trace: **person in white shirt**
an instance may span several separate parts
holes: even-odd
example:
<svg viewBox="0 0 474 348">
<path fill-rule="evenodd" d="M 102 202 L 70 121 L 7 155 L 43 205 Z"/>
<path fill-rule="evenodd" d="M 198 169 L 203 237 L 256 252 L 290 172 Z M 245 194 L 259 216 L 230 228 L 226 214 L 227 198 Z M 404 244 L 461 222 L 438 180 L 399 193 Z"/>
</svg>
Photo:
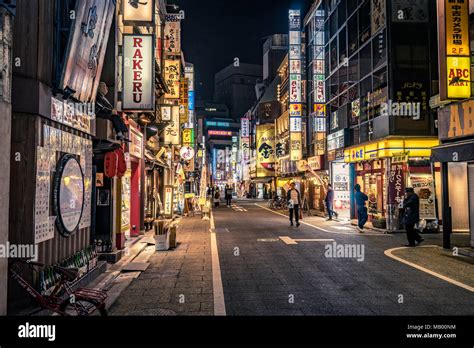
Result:
<svg viewBox="0 0 474 348">
<path fill-rule="evenodd" d="M 287 199 L 289 207 L 289 215 L 291 226 L 293 226 L 293 218 L 294 216 L 296 222 L 296 226 L 299 227 L 300 226 L 299 219 L 300 215 L 299 214 L 301 203 L 301 199 L 300 192 L 296 189 L 296 185 L 295 182 L 291 182 L 290 185 L 290 189 L 287 193 Z"/>
</svg>

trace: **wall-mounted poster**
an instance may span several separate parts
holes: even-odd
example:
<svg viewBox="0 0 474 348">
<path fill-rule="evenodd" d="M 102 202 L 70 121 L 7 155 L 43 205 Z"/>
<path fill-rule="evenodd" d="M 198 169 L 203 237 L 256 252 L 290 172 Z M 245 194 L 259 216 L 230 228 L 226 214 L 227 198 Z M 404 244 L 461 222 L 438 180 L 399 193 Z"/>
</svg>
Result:
<svg viewBox="0 0 474 348">
<path fill-rule="evenodd" d="M 112 21 L 115 14 L 115 1 L 111 0 L 85 0 L 76 2 L 75 12 L 75 19 L 73 23 L 67 50 L 65 62 L 60 83 L 60 88 L 64 90 L 67 89 L 74 91 L 73 97 L 82 102 L 94 102 L 96 97 L 98 85 L 100 81 L 105 53 L 109 36 Z"/>
</svg>

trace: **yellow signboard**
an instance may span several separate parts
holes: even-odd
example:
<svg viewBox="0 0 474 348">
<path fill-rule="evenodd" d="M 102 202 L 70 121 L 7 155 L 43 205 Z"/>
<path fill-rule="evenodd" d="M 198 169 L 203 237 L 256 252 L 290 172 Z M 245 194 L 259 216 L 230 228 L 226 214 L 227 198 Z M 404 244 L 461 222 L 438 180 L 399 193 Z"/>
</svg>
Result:
<svg viewBox="0 0 474 348">
<path fill-rule="evenodd" d="M 446 52 L 448 56 L 470 56 L 469 23 L 469 1 L 465 0 L 461 1 L 445 0 L 446 31 Z"/>
<path fill-rule="evenodd" d="M 261 125 L 257 126 L 257 177 L 268 177 L 274 175 L 275 155 L 275 128 L 273 124 L 268 124 L 266 125 Z"/>
<path fill-rule="evenodd" d="M 345 163 L 352 163 L 390 157 L 398 157 L 400 153 L 408 153 L 410 157 L 431 157 L 431 148 L 439 145 L 439 139 L 435 138 L 416 138 L 412 139 L 409 138 L 405 139 L 392 139 L 370 143 L 364 146 L 360 146 L 345 150 Z"/>
<path fill-rule="evenodd" d="M 302 159 L 302 133 L 300 132 L 292 132 L 290 135 L 290 160 L 293 161 L 298 161 Z"/>
<path fill-rule="evenodd" d="M 449 99 L 466 99 L 471 97 L 471 84 L 470 57 L 447 57 L 447 79 L 448 83 L 447 90 L 447 95 Z"/>
<path fill-rule="evenodd" d="M 183 146 L 190 145 L 190 146 L 194 145 L 194 129 L 190 128 L 187 128 L 182 131 L 182 142 Z"/>
</svg>

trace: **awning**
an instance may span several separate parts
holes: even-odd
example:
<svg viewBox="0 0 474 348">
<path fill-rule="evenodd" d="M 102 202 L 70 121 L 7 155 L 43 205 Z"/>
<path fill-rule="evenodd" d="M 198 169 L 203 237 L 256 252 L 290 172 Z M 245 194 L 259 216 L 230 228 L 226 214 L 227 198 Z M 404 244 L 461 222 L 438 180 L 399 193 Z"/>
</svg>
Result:
<svg viewBox="0 0 474 348">
<path fill-rule="evenodd" d="M 451 162 L 461 162 L 474 161 L 474 140 L 469 140 L 460 142 L 444 144 L 433 148 L 432 151 L 431 162 L 438 162 L 442 163 Z"/>
</svg>

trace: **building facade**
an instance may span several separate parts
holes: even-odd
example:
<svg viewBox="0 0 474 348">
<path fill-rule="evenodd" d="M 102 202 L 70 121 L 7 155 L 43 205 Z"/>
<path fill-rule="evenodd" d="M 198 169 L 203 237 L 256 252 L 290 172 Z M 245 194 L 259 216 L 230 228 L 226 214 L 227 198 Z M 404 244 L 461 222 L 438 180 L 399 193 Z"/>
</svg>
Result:
<svg viewBox="0 0 474 348">
<path fill-rule="evenodd" d="M 451 248 L 451 234 L 460 232 L 469 233 L 470 247 L 474 246 L 474 127 L 472 72 L 473 63 L 472 58 L 473 47 L 472 42 L 474 27 L 474 1 L 453 2 L 447 1 L 437 1 L 437 12 L 439 19 L 438 23 L 439 77 L 439 94 L 432 98 L 431 105 L 438 113 L 438 120 L 439 138 L 442 144 L 433 149 L 432 163 L 441 167 L 440 189 L 442 188 L 439 205 L 442 213 L 440 214 L 443 226 L 444 242 L 444 248 Z M 454 26 L 460 27 L 458 33 L 454 36 L 453 31 Z M 458 248 L 467 246 L 455 244 Z"/>
<path fill-rule="evenodd" d="M 326 108 L 325 112 L 329 152 L 330 171 L 337 176 L 350 177 L 349 191 L 351 195 L 355 184 L 359 184 L 369 197 L 369 217 L 375 226 L 397 230 L 402 228 L 399 217 L 400 202 L 403 198 L 403 186 L 428 185 L 421 218 L 430 221 L 437 220 L 435 183 L 435 169 L 430 164 L 431 148 L 438 143 L 435 121 L 436 114 L 430 111 L 429 98 L 437 93 L 437 88 L 432 82 L 438 79 L 435 25 L 436 14 L 435 3 L 428 1 L 417 2 L 415 16 L 405 12 L 402 2 L 381 0 L 377 1 L 322 1 L 319 8 L 326 16 L 324 27 L 325 45 L 324 53 Z M 353 200 L 351 206 L 351 218 L 355 217 Z M 315 30 L 324 30 L 319 25 Z"/>
</svg>

